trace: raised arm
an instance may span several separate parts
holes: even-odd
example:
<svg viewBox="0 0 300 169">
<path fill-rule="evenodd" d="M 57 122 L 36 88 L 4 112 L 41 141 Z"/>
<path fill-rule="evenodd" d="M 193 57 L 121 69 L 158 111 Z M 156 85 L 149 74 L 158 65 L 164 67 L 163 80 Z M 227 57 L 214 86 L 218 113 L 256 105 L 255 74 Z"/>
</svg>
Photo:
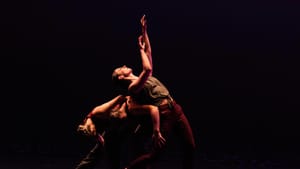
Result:
<svg viewBox="0 0 300 169">
<path fill-rule="evenodd" d="M 143 16 L 141 20 L 143 32 L 143 34 L 139 36 L 138 41 L 142 65 L 143 70 L 142 71 L 139 75 L 137 79 L 136 79 L 129 85 L 128 90 L 133 93 L 138 93 L 143 88 L 145 83 L 150 76 L 152 76 L 152 68 L 153 70 L 152 63 L 152 58 L 150 44 L 146 29 L 146 23 L 145 16 Z"/>
<path fill-rule="evenodd" d="M 147 21 L 145 17 L 146 17 L 144 14 L 140 21 L 142 27 L 142 31 L 143 41 L 145 44 L 145 52 L 147 55 L 151 63 L 152 68 L 153 67 L 152 60 L 152 53 L 151 46 L 147 30 Z"/>
</svg>

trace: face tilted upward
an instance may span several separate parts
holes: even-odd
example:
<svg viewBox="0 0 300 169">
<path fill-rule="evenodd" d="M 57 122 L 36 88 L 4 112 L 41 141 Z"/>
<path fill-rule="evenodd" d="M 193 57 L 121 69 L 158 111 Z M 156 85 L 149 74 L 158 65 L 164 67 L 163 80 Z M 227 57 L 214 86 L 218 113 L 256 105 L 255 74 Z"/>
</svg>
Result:
<svg viewBox="0 0 300 169">
<path fill-rule="evenodd" d="M 121 67 L 115 69 L 114 73 L 118 76 L 128 77 L 132 72 L 132 69 L 128 67 L 125 65 Z"/>
</svg>

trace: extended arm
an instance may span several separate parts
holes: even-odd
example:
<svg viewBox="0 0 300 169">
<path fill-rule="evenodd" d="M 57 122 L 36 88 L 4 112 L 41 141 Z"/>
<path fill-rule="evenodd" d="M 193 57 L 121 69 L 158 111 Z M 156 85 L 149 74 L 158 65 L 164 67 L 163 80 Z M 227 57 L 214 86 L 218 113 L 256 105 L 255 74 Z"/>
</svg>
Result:
<svg viewBox="0 0 300 169">
<path fill-rule="evenodd" d="M 122 104 L 120 103 L 124 103 L 126 99 L 125 96 L 119 95 L 118 96 L 107 102 L 94 108 L 86 117 L 83 123 L 84 124 L 79 125 L 78 127 L 78 131 L 83 132 L 83 134 L 90 136 L 96 136 L 96 129 L 95 124 L 94 124 L 92 119 L 95 118 L 107 119 L 110 117 L 110 113 L 116 109 L 120 109 L 120 108 Z"/>
<path fill-rule="evenodd" d="M 153 133 L 152 137 L 154 142 L 155 147 L 160 147 L 164 145 L 166 141 L 164 137 L 161 135 L 160 130 L 160 114 L 158 109 L 155 105 L 155 108 L 150 108 L 150 114 L 152 119 L 153 129 Z"/>
<path fill-rule="evenodd" d="M 141 20 L 142 28 L 143 32 L 141 33 L 143 34 L 139 36 L 138 41 L 140 50 L 140 54 L 142 62 L 142 67 L 143 69 L 136 80 L 132 82 L 128 88 L 129 91 L 133 93 L 138 93 L 143 88 L 145 83 L 150 76 L 152 76 L 152 71 L 153 67 L 152 64 L 152 60 L 151 49 L 148 35 L 147 33 L 145 16 L 143 16 Z"/>
<path fill-rule="evenodd" d="M 152 53 L 151 46 L 147 30 L 147 19 L 146 21 L 145 16 L 144 14 L 140 21 L 142 28 L 142 33 L 143 39 L 142 39 L 145 44 L 145 52 L 147 55 L 150 61 L 152 67 L 153 67 L 152 60 Z"/>
<path fill-rule="evenodd" d="M 90 118 L 94 117 L 97 118 L 109 118 L 111 110 L 112 112 L 114 108 L 115 109 L 121 108 L 120 107 L 121 103 L 122 103 L 126 100 L 125 96 L 121 95 L 119 95 L 117 96 L 111 100 L 103 104 L 96 107 L 87 115 L 87 119 Z"/>
<path fill-rule="evenodd" d="M 153 105 L 145 105 L 137 104 L 134 100 L 130 99 L 128 99 L 127 102 L 128 110 L 134 115 L 138 115 L 149 114 L 151 117 L 152 121 L 153 133 L 152 137 L 154 141 L 155 146 L 161 147 L 164 143 L 165 145 L 165 140 L 161 134 L 160 131 L 160 115 L 158 107 Z"/>
</svg>

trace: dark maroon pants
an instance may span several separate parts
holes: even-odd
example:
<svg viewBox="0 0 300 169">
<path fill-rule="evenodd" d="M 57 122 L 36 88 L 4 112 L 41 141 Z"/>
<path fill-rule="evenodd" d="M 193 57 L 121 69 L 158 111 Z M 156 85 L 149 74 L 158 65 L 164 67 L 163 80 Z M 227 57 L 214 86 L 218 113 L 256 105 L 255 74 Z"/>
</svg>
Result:
<svg viewBox="0 0 300 169">
<path fill-rule="evenodd" d="M 161 132 L 168 144 L 168 139 L 171 133 L 177 134 L 181 140 L 182 146 L 182 167 L 185 169 L 192 169 L 194 164 L 195 142 L 192 130 L 190 125 L 180 105 L 174 102 L 171 107 L 166 107 L 160 110 L 161 113 L 160 118 L 160 122 Z M 166 145 L 161 148 L 152 148 L 150 152 L 141 155 L 129 163 L 127 167 L 129 169 L 134 169 L 149 168 L 152 162 L 157 159 L 161 152 L 165 147 Z"/>
</svg>

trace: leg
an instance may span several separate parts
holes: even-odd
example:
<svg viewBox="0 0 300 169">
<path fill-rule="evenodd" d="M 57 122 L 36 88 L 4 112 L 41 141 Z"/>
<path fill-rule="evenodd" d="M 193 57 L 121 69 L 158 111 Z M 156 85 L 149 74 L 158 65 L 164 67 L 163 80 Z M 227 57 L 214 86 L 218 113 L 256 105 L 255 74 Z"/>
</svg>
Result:
<svg viewBox="0 0 300 169">
<path fill-rule="evenodd" d="M 181 112 L 179 116 L 178 117 L 176 128 L 177 131 L 176 131 L 182 139 L 183 145 L 183 164 L 182 164 L 184 169 L 192 169 L 194 165 L 195 147 L 196 147 L 194 138 L 192 130 L 188 120 L 184 114 L 180 106 L 178 104 L 175 108 L 175 111 Z"/>
</svg>

